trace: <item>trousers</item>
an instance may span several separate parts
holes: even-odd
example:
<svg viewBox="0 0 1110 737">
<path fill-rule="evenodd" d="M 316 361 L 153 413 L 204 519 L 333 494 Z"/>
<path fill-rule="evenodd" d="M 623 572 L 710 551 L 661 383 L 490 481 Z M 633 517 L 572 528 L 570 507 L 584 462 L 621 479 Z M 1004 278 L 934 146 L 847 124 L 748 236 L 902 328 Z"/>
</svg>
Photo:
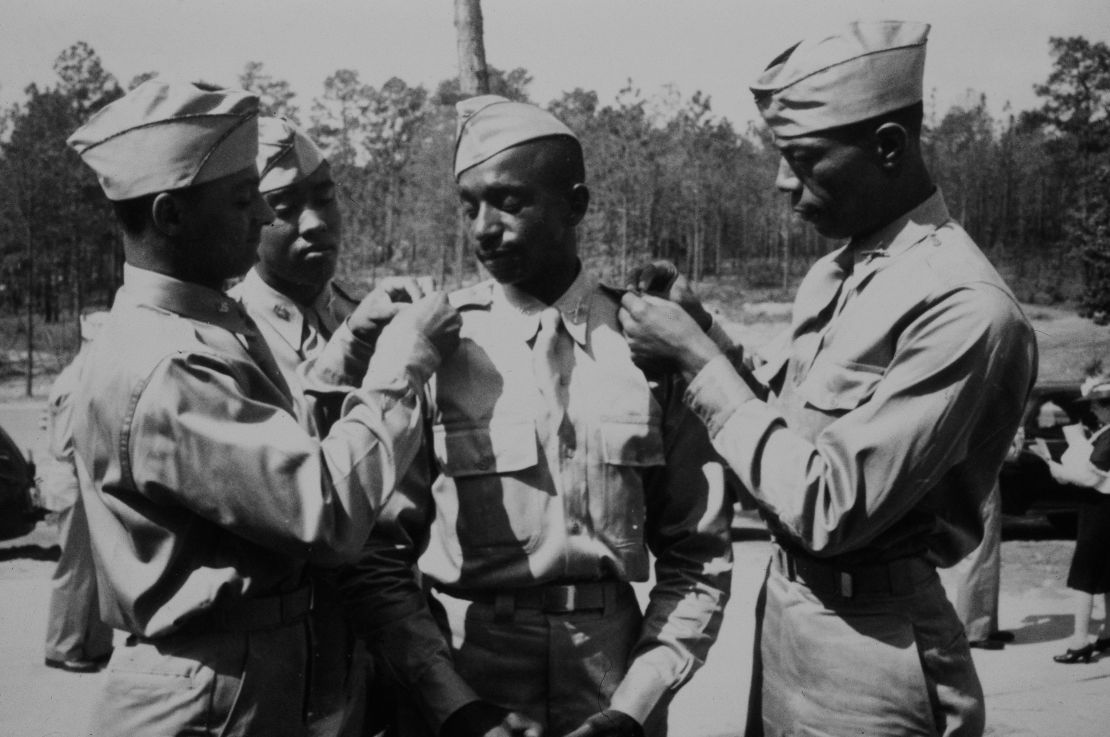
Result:
<svg viewBox="0 0 1110 737">
<path fill-rule="evenodd" d="M 73 505 L 59 512 L 59 538 L 61 553 L 53 577 L 48 613 L 45 647 L 45 658 L 62 661 L 90 661 L 99 659 L 111 652 L 114 630 L 100 620 L 96 574 L 90 545 L 88 521 L 82 500 L 78 497 Z"/>
<path fill-rule="evenodd" d="M 906 593 L 848 598 L 826 593 L 817 594 L 801 580 L 792 580 L 773 564 L 769 569 L 757 609 L 757 636 L 747 737 L 776 737 L 832 734 L 865 737 L 915 736 L 978 737 L 983 733 L 985 718 L 982 690 L 962 626 L 935 573 Z"/>
</svg>

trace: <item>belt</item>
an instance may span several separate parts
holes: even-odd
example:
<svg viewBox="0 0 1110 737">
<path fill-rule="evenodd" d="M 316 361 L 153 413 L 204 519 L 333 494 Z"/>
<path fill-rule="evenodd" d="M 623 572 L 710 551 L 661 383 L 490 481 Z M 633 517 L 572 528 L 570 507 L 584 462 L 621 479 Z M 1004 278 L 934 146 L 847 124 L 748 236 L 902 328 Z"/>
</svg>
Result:
<svg viewBox="0 0 1110 737">
<path fill-rule="evenodd" d="M 569 584 L 552 584 L 511 589 L 487 590 L 456 590 L 444 587 L 438 587 L 442 592 L 452 597 L 493 606 L 497 615 L 511 615 L 515 609 L 537 610 L 546 613 L 556 614 L 605 609 L 614 605 L 624 596 L 631 592 L 631 585 L 625 582 L 606 581 Z"/>
<path fill-rule="evenodd" d="M 301 622 L 313 608 L 313 589 L 311 585 L 306 585 L 293 591 L 273 596 L 242 599 L 210 610 L 188 622 L 188 628 L 211 629 L 222 631 L 251 631 L 275 628 Z"/>
<path fill-rule="evenodd" d="M 837 596 L 848 599 L 864 596 L 904 596 L 912 593 L 935 575 L 935 568 L 921 557 L 904 557 L 881 563 L 867 564 L 838 565 L 835 560 L 825 560 L 794 554 L 776 546 L 772 559 L 772 567 L 791 581 L 800 581 L 816 593 Z"/>
</svg>

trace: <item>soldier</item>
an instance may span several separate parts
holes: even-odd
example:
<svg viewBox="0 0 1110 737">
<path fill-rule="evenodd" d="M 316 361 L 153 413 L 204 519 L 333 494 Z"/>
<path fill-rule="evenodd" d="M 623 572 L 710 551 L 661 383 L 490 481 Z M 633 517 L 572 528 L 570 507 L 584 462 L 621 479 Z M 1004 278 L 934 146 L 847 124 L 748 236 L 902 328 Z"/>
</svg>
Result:
<svg viewBox="0 0 1110 737">
<path fill-rule="evenodd" d="M 983 696 L 965 635 L 934 569 L 953 564 L 974 547 L 984 532 L 981 507 L 993 487 L 1036 373 L 1034 336 L 1015 298 L 979 249 L 951 218 L 924 164 L 920 147 L 922 84 L 927 25 L 892 21 L 852 24 L 835 35 L 801 42 L 776 57 L 752 89 L 782 157 L 776 186 L 791 195 L 794 211 L 827 238 L 848 238 L 848 244 L 816 262 L 799 287 L 785 351 L 754 375 L 733 365 L 681 306 L 649 295 L 626 294 L 620 318 L 637 357 L 675 360 L 691 380 L 686 400 L 705 422 L 716 446 L 760 504 L 776 543 L 757 613 L 757 654 L 747 734 L 980 735 L 984 727 Z"/>
<path fill-rule="evenodd" d="M 537 107 L 489 95 L 461 101 L 455 165 L 458 190 L 479 258 L 494 279 L 451 295 L 463 318 L 461 347 L 429 387 L 428 452 L 400 485 L 345 586 L 357 623 L 380 649 L 436 735 L 612 735 L 663 735 L 670 698 L 700 665 L 716 635 L 730 585 L 731 555 L 729 532 L 732 502 L 703 428 L 681 404 L 681 390 L 669 374 L 654 381 L 635 366 L 617 325 L 618 293 L 601 286 L 580 264 L 576 229 L 590 203 L 580 142 L 564 124 Z M 649 552 L 656 556 L 656 583 L 642 615 L 630 583 L 649 577 Z M 445 629 L 438 628 L 413 571 L 417 560 Z"/>
<path fill-rule="evenodd" d="M 96 174 L 120 221 L 124 238 L 124 283 L 83 371 L 74 410 L 75 458 L 97 566 L 102 618 L 130 635 L 111 659 L 91 730 L 94 735 L 173 734 L 212 729 L 235 735 L 305 735 L 312 595 L 305 565 L 337 565 L 356 555 L 387 494 L 420 445 L 419 389 L 457 341 L 458 319 L 441 294 L 411 306 L 381 333 L 356 310 L 342 327 L 350 342 L 384 342 L 359 387 L 350 393 L 331 432 L 317 440 L 297 423 L 292 392 L 252 320 L 219 289 L 228 278 L 244 272 L 255 260 L 261 227 L 274 216 L 258 191 L 257 99 L 247 93 L 151 80 L 99 111 L 68 141 Z"/>
<path fill-rule="evenodd" d="M 91 341 L 102 323 L 106 313 L 96 312 L 81 317 L 81 348 L 71 362 L 54 380 L 48 397 L 46 425 L 50 456 L 45 466 L 41 485 L 48 508 L 58 512 L 58 530 L 61 553 L 53 577 L 48 613 L 44 662 L 46 666 L 72 672 L 85 673 L 100 670 L 107 662 L 113 647 L 113 629 L 100 620 L 95 571 L 89 543 L 88 521 L 80 497 L 74 462 L 72 424 L 73 392 Z"/>
<path fill-rule="evenodd" d="M 294 387 L 303 383 L 297 367 L 320 354 L 329 339 L 360 304 L 354 287 L 339 284 L 334 278 L 342 239 L 342 221 L 330 165 L 314 142 L 288 120 L 266 116 L 259 119 L 259 190 L 276 216 L 261 232 L 257 263 L 228 294 L 240 300 L 263 335 L 288 384 Z M 369 661 L 361 644 L 355 640 L 343 615 L 334 582 L 334 569 L 313 569 L 315 647 L 309 720 L 313 735 L 361 735 L 365 713 Z M 304 429 L 317 436 L 325 435 L 339 405 L 328 401 L 332 396 L 342 401 L 344 394 L 306 396 L 303 391 L 294 393 Z M 380 305 L 373 319 L 384 326 L 398 309 L 391 297 L 410 302 L 424 295 L 414 279 L 388 278 L 378 285 L 377 294 L 366 303 Z M 356 372 L 360 377 L 366 362 L 358 362 Z"/>
</svg>

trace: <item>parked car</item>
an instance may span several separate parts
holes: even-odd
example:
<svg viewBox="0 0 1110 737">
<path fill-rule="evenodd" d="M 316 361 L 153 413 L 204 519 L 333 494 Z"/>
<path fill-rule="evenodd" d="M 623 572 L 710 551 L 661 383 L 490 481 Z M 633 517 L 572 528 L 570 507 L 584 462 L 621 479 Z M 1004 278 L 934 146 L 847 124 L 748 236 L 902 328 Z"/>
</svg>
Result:
<svg viewBox="0 0 1110 737">
<path fill-rule="evenodd" d="M 1085 403 L 1080 400 L 1080 382 L 1043 382 L 1036 385 L 1027 404 L 1019 434 L 1023 433 L 1022 449 L 1004 462 L 999 478 L 1003 514 L 1016 516 L 1044 515 L 1057 530 L 1074 536 L 1078 506 L 1097 492 L 1083 487 L 1059 483 L 1053 478 L 1046 462 L 1029 448 L 1039 439 L 1043 440 L 1053 458 L 1059 460 L 1067 446 L 1063 433 L 1064 426 L 1080 423 L 1093 425 L 1095 421 Z"/>
<path fill-rule="evenodd" d="M 0 539 L 7 539 L 28 533 L 34 526 L 38 518 L 38 511 L 35 506 L 33 491 L 35 487 L 35 471 L 33 463 L 25 457 L 16 443 L 4 429 L 0 426 Z"/>
</svg>

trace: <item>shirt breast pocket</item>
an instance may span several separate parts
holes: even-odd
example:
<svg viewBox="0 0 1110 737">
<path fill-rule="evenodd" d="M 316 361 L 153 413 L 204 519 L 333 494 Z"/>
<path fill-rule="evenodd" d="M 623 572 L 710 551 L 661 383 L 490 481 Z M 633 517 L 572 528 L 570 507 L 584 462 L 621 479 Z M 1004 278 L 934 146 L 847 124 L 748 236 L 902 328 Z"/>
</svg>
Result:
<svg viewBox="0 0 1110 737">
<path fill-rule="evenodd" d="M 450 478 L 457 496 L 457 511 L 455 530 L 460 546 L 464 549 L 511 547 L 527 553 L 535 549 L 542 538 L 544 518 L 552 497 L 537 481 L 538 447 L 533 422 L 503 422 L 477 427 L 456 427 L 435 425 L 433 437 L 434 452 L 442 475 Z"/>
<path fill-rule="evenodd" d="M 843 414 L 864 404 L 873 395 L 884 372 L 883 368 L 855 362 L 837 362 L 820 358 L 815 363 L 799 387 L 798 392 L 807 405 L 820 411 L 832 414 Z"/>
<path fill-rule="evenodd" d="M 600 494 L 590 493 L 589 506 L 594 528 L 614 547 L 637 546 L 642 544 L 645 515 L 645 474 L 654 469 L 660 469 L 666 464 L 662 431 L 659 423 L 645 420 L 626 420 L 622 421 L 602 421 L 599 426 L 600 463 L 598 470 L 600 478 L 589 487 L 602 490 Z"/>
</svg>

